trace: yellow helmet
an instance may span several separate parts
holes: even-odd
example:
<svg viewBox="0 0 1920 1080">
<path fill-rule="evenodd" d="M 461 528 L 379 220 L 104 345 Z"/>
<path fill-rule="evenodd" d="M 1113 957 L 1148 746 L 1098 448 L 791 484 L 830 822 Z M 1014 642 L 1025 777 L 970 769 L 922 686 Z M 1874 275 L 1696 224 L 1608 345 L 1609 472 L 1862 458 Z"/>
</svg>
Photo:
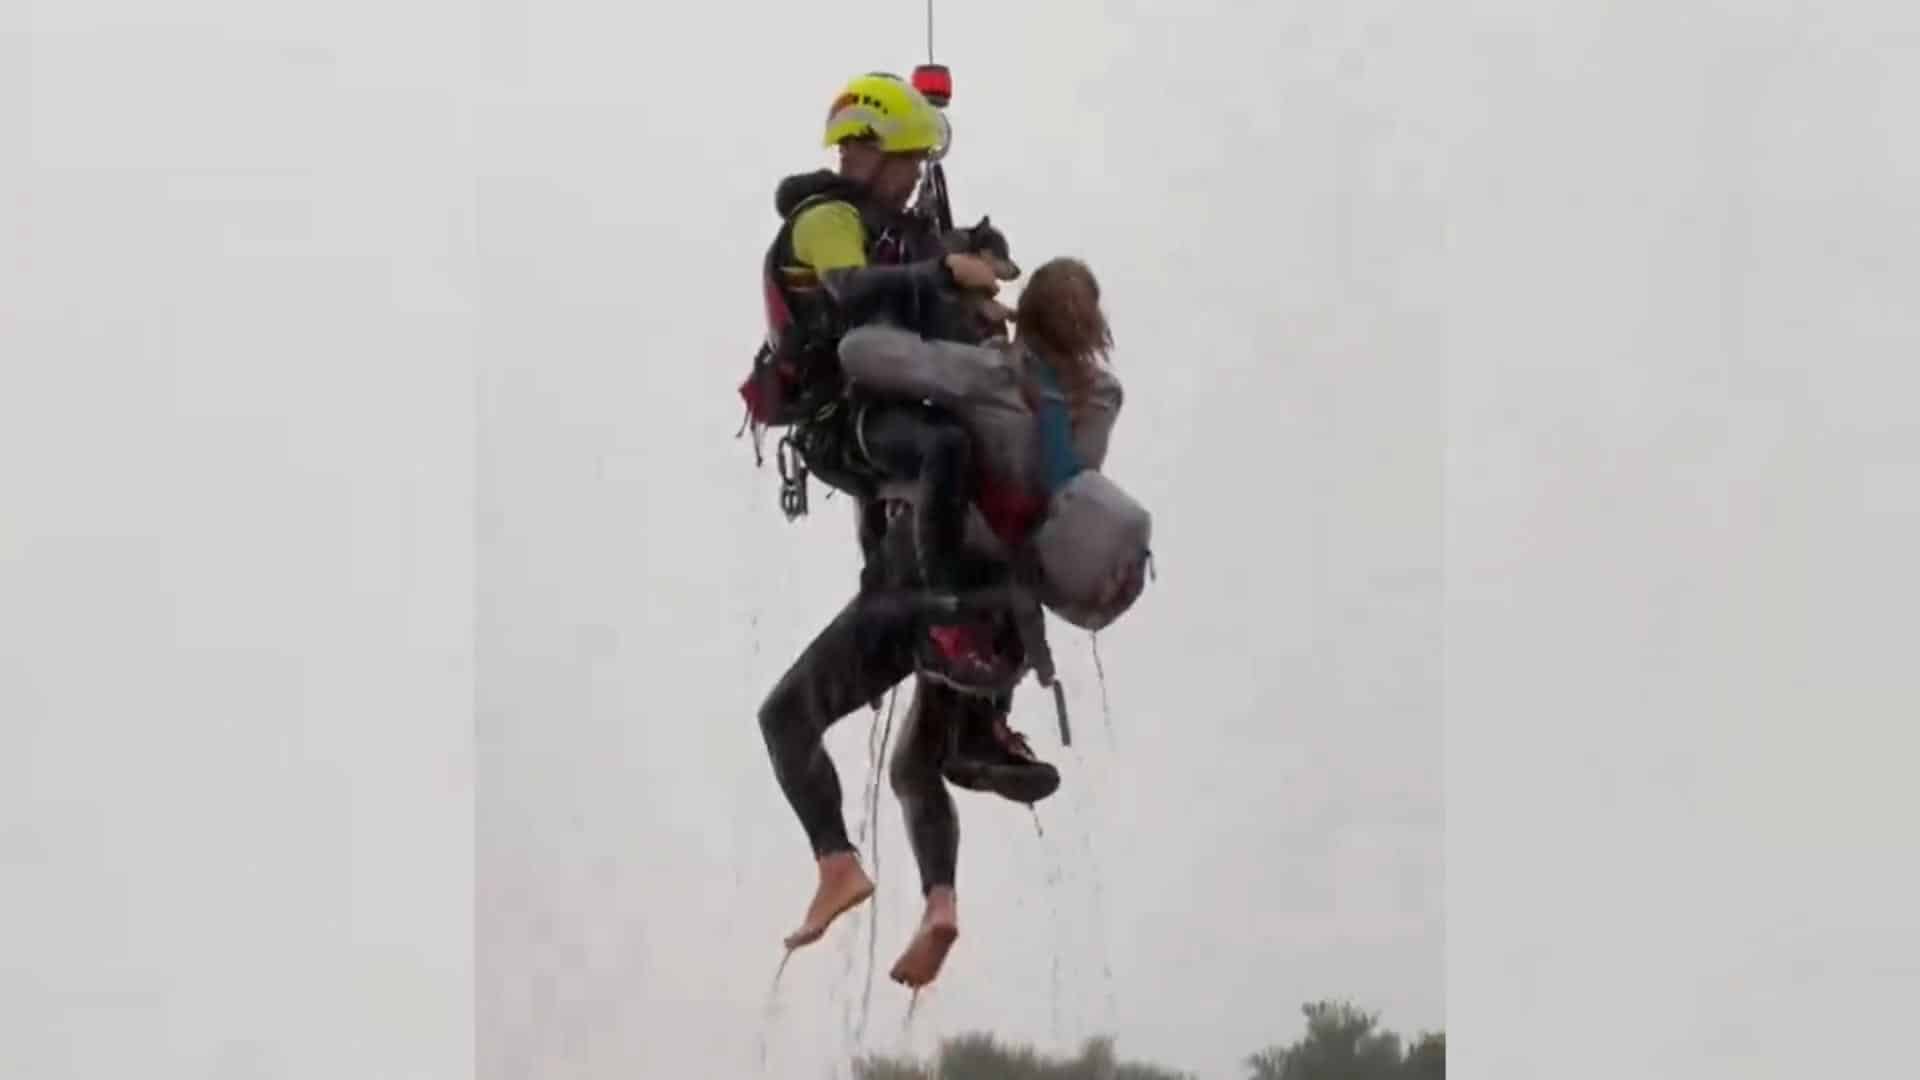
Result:
<svg viewBox="0 0 1920 1080">
<path fill-rule="evenodd" d="M 887 73 L 875 73 L 857 77 L 848 82 L 833 102 L 825 128 L 823 146 L 832 147 L 852 138 L 877 137 L 881 151 L 889 153 L 938 152 L 946 140 L 946 120 L 926 97 L 905 80 Z"/>
</svg>

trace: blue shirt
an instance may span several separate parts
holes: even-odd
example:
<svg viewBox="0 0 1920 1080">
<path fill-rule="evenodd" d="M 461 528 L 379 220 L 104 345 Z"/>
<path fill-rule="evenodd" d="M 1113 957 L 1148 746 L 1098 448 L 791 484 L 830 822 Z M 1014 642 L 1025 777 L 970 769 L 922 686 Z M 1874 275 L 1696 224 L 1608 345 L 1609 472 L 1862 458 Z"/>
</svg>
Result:
<svg viewBox="0 0 1920 1080">
<path fill-rule="evenodd" d="M 1073 445 L 1070 413 L 1064 401 L 1052 396 L 1060 393 L 1060 384 L 1050 365 L 1036 357 L 1033 369 L 1037 380 L 1048 393 L 1039 402 L 1036 417 L 1040 442 L 1042 482 L 1045 493 L 1050 498 L 1084 468 Z"/>
</svg>

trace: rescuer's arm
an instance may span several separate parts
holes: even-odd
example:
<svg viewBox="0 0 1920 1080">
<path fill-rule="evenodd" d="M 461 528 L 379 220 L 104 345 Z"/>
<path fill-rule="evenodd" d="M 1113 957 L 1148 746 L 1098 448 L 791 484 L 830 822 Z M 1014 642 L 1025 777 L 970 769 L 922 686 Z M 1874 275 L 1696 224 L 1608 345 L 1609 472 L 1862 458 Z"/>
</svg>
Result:
<svg viewBox="0 0 1920 1080">
<path fill-rule="evenodd" d="M 866 227 L 855 207 L 845 202 L 827 202 L 805 209 L 794 222 L 793 247 L 796 259 L 815 271 L 822 286 L 847 315 L 849 325 L 859 325 L 869 320 L 878 308 L 906 306 L 929 301 L 935 292 L 956 285 L 945 255 L 905 265 L 871 266 L 866 258 Z"/>
</svg>

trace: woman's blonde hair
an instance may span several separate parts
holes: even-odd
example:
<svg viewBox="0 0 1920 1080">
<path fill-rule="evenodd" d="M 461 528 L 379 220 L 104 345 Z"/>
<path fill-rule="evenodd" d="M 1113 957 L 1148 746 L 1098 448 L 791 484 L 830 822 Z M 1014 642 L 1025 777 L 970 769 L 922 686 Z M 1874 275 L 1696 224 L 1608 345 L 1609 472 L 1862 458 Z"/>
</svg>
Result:
<svg viewBox="0 0 1920 1080">
<path fill-rule="evenodd" d="M 1050 260 L 1033 271 L 1016 304 L 1015 324 L 1020 340 L 1030 345 L 1053 365 L 1069 398 L 1076 405 L 1083 402 L 1100 364 L 1105 363 L 1114 344 L 1111 328 L 1100 305 L 1100 288 L 1096 277 L 1084 261 L 1068 256 Z"/>
</svg>

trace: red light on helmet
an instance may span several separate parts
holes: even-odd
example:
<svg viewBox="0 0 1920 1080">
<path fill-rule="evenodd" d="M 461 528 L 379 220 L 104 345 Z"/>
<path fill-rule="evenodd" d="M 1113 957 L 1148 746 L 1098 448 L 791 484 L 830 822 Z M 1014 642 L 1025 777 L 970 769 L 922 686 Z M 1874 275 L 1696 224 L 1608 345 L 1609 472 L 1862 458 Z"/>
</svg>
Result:
<svg viewBox="0 0 1920 1080">
<path fill-rule="evenodd" d="M 938 64 L 923 64 L 914 69 L 911 79 L 912 86 L 937 107 L 943 108 L 950 102 L 952 91 L 952 80 L 950 71 L 946 66 Z"/>
</svg>

